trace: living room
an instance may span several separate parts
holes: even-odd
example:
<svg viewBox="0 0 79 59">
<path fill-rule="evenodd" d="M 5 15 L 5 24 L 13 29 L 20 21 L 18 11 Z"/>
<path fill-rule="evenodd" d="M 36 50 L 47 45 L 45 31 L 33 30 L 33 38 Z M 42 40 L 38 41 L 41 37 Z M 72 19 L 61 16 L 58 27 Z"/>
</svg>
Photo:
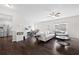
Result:
<svg viewBox="0 0 79 59">
<path fill-rule="evenodd" d="M 74 54 L 79 54 L 78 52 L 79 50 L 77 47 L 79 47 L 78 42 L 79 42 L 78 38 L 79 40 L 79 31 L 78 33 L 79 27 L 78 28 L 79 20 L 79 4 L 0 4 L 0 25 L 1 39 L 0 37 L 1 41 L 0 40 L 1 47 L 0 52 L 1 52 L 0 54 L 10 54 L 8 55 L 15 54 L 13 55 L 17 54 L 32 55 L 30 54 L 36 55 L 40 55 L 38 54 L 45 55 L 61 55 L 65 54 L 66 55 L 71 54 L 69 55 Z"/>
</svg>

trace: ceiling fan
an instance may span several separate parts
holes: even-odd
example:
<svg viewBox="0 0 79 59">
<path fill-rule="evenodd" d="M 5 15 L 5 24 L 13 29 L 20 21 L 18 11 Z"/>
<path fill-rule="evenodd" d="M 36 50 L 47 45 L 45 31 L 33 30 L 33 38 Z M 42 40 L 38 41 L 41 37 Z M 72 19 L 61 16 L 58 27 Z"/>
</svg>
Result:
<svg viewBox="0 0 79 59">
<path fill-rule="evenodd" d="M 59 17 L 61 13 L 60 12 L 56 12 L 52 11 L 54 12 L 49 13 L 49 16 L 54 17 Z"/>
</svg>

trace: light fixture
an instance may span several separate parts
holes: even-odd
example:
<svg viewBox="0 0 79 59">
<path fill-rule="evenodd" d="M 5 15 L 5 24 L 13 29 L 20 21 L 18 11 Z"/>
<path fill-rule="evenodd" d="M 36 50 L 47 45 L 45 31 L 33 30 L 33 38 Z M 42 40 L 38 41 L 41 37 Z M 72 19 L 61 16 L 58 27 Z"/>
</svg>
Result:
<svg viewBox="0 0 79 59">
<path fill-rule="evenodd" d="M 13 8 L 13 5 L 11 4 L 5 4 L 6 7 Z"/>
<path fill-rule="evenodd" d="M 53 12 L 49 13 L 49 16 L 54 17 L 59 17 L 61 13 L 59 12 L 51 11 Z"/>
</svg>

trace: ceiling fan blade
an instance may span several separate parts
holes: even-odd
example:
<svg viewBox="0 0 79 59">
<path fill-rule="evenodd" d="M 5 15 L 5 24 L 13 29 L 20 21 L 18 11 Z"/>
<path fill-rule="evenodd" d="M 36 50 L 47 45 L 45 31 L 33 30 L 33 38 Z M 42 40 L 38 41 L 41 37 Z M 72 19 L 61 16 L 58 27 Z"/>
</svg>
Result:
<svg viewBox="0 0 79 59">
<path fill-rule="evenodd" d="M 55 16 L 58 17 L 60 16 L 60 13 L 56 13 Z"/>
<path fill-rule="evenodd" d="M 54 16 L 56 14 L 53 12 L 48 15 Z"/>
</svg>

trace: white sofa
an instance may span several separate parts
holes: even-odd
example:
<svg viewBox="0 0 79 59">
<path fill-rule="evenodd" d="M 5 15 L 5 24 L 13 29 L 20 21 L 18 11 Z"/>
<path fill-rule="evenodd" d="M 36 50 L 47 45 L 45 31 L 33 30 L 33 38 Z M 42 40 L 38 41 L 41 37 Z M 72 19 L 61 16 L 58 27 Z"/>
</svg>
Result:
<svg viewBox="0 0 79 59">
<path fill-rule="evenodd" d="M 51 39 L 55 36 L 55 34 L 48 31 L 44 31 L 46 32 L 39 32 L 36 34 L 41 36 L 37 39 L 45 42 Z"/>
<path fill-rule="evenodd" d="M 64 31 L 57 31 L 56 34 L 56 38 L 67 40 L 69 40 L 68 32 Z"/>
</svg>

